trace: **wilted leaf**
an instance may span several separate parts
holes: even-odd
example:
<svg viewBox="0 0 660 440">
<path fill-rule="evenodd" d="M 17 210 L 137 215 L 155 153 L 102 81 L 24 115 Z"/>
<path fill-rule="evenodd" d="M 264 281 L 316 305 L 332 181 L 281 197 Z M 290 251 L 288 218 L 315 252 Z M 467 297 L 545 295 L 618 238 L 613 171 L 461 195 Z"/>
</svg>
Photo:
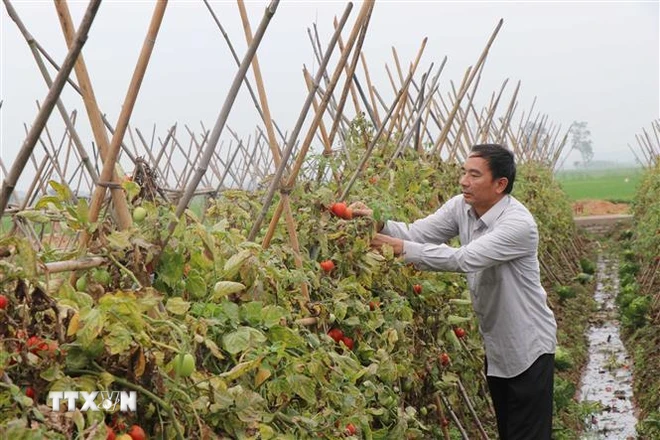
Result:
<svg viewBox="0 0 660 440">
<path fill-rule="evenodd" d="M 231 294 L 240 292 L 245 289 L 244 285 L 240 283 L 231 281 L 220 281 L 215 284 L 214 289 L 214 293 L 211 298 L 211 300 L 215 300 L 220 299 L 226 296 Z"/>
<path fill-rule="evenodd" d="M 174 297 L 167 300 L 166 306 L 166 310 L 176 315 L 182 315 L 186 314 L 190 307 L 190 303 L 185 301 L 179 297 Z"/>
<path fill-rule="evenodd" d="M 107 237 L 109 243 L 114 249 L 121 250 L 131 247 L 130 239 L 131 237 L 131 231 L 127 229 L 122 231 L 115 231 L 109 234 Z"/>
<path fill-rule="evenodd" d="M 272 374 L 270 370 L 262 367 L 263 368 L 260 368 L 255 376 L 254 383 L 254 387 L 257 388 L 269 378 Z"/>
<path fill-rule="evenodd" d="M 77 337 L 78 341 L 84 346 L 88 345 L 102 332 L 105 322 L 105 318 L 99 309 L 91 309 L 88 311 L 83 313 L 83 326 L 78 330 Z"/>
<path fill-rule="evenodd" d="M 112 355 L 122 353 L 130 348 L 132 342 L 132 338 L 131 334 L 128 329 L 116 323 L 112 328 L 109 334 L 105 335 L 104 341 Z"/>
<path fill-rule="evenodd" d="M 218 347 L 214 341 L 209 339 L 204 339 L 204 345 L 210 350 L 214 357 L 218 359 L 222 360 L 225 358 L 220 351 Z"/>
<path fill-rule="evenodd" d="M 258 358 L 251 361 L 242 362 L 234 366 L 230 371 L 220 374 L 220 376 L 228 381 L 232 381 L 240 377 L 249 371 L 257 367 L 261 364 L 262 358 Z"/>
<path fill-rule="evenodd" d="M 287 376 L 287 382 L 291 388 L 296 394 L 302 398 L 308 403 L 312 405 L 316 403 L 315 387 L 315 383 L 308 377 L 300 374 L 295 374 Z"/>
<path fill-rule="evenodd" d="M 80 316 L 78 312 L 75 312 L 70 321 L 68 325 L 67 332 L 67 336 L 72 336 L 76 334 L 79 328 Z"/>
<path fill-rule="evenodd" d="M 226 261 L 223 269 L 223 273 L 222 278 L 231 280 L 237 275 L 240 269 L 243 264 L 251 255 L 250 250 L 245 249 L 237 254 L 233 255 L 230 259 Z"/>
</svg>

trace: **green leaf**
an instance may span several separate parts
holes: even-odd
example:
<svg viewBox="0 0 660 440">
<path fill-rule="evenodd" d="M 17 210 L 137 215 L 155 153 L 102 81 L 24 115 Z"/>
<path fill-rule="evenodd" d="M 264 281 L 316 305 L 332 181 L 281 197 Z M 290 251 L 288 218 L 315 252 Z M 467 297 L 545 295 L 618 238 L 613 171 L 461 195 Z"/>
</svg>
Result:
<svg viewBox="0 0 660 440">
<path fill-rule="evenodd" d="M 308 404 L 312 405 L 316 403 L 315 386 L 316 385 L 309 377 L 299 374 L 287 375 L 287 382 L 292 390 L 296 394 L 305 400 Z"/>
<path fill-rule="evenodd" d="M 132 341 L 132 336 L 130 330 L 119 324 L 113 325 L 109 334 L 105 335 L 104 341 L 110 352 L 113 355 L 122 353 L 126 351 L 130 348 Z"/>
<path fill-rule="evenodd" d="M 112 248 L 119 250 L 123 250 L 128 248 L 132 246 L 130 240 L 132 232 L 129 229 L 121 231 L 115 231 L 111 233 L 107 236 L 108 241 Z"/>
<path fill-rule="evenodd" d="M 54 189 L 56 193 L 59 197 L 61 201 L 68 201 L 72 199 L 72 195 L 71 191 L 67 185 L 58 182 L 53 180 L 49 181 L 49 185 Z"/>
<path fill-rule="evenodd" d="M 305 339 L 303 338 L 292 329 L 284 326 L 276 325 L 270 328 L 268 332 L 269 339 L 273 342 L 281 342 L 285 344 L 289 347 L 296 348 L 302 348 L 305 344 Z"/>
<path fill-rule="evenodd" d="M 42 210 L 48 208 L 49 204 L 52 204 L 61 209 L 61 203 L 60 199 L 56 196 L 52 195 L 46 195 L 39 199 L 39 201 L 34 205 L 33 209 L 39 211 L 37 210 Z"/>
<path fill-rule="evenodd" d="M 251 251 L 246 249 L 234 255 L 228 260 L 226 262 L 223 269 L 223 273 L 222 278 L 230 280 L 234 278 L 238 273 L 244 263 L 251 255 Z"/>
<path fill-rule="evenodd" d="M 256 326 L 260 324 L 262 317 L 263 303 L 259 301 L 254 301 L 243 304 L 240 308 L 239 314 L 242 321 L 246 322 L 252 326 Z"/>
<path fill-rule="evenodd" d="M 268 305 L 263 308 L 262 315 L 263 322 L 266 328 L 270 328 L 276 325 L 280 324 L 281 320 L 287 317 L 288 314 L 286 310 L 280 306 Z"/>
<path fill-rule="evenodd" d="M 26 219 L 32 222 L 37 223 L 49 223 L 51 220 L 49 216 L 40 211 L 26 210 L 28 211 L 21 211 L 15 214 L 18 216 Z"/>
<path fill-rule="evenodd" d="M 447 321 L 450 325 L 456 325 L 471 321 L 471 318 L 457 316 L 455 315 L 449 315 Z"/>
<path fill-rule="evenodd" d="M 185 301 L 179 297 L 176 297 L 167 299 L 166 308 L 167 311 L 176 315 L 185 315 L 188 311 L 190 307 L 190 303 Z"/>
<path fill-rule="evenodd" d="M 207 293 L 206 282 L 202 275 L 196 270 L 192 270 L 189 274 L 186 283 L 186 290 L 192 298 L 197 299 L 201 299 L 206 297 Z"/>
<path fill-rule="evenodd" d="M 90 309 L 81 311 L 81 319 L 83 323 L 80 329 L 78 330 L 77 335 L 78 342 L 84 346 L 91 344 L 93 340 L 97 338 L 103 329 L 105 322 L 105 317 L 99 309 Z"/>
<path fill-rule="evenodd" d="M 45 380 L 49 382 L 52 382 L 58 379 L 63 376 L 63 374 L 60 369 L 58 365 L 53 365 L 48 368 L 40 373 L 40 377 Z"/>
<path fill-rule="evenodd" d="M 247 327 L 241 327 L 234 332 L 227 334 L 223 336 L 223 344 L 226 351 L 232 354 L 236 354 L 243 351 L 249 347 L 250 339 L 250 333 Z"/>
<path fill-rule="evenodd" d="M 89 222 L 89 206 L 85 197 L 78 200 L 76 212 L 77 212 L 77 220 L 84 225 L 87 225 Z"/>
</svg>

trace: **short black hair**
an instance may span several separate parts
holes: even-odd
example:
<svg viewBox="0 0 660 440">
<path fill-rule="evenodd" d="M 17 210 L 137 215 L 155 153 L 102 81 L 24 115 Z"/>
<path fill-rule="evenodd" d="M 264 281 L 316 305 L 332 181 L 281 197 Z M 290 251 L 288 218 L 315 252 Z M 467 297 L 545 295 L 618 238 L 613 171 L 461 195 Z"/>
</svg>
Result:
<svg viewBox="0 0 660 440">
<path fill-rule="evenodd" d="M 499 144 L 478 144 L 471 147 L 470 156 L 483 158 L 487 162 L 494 179 L 498 179 L 503 177 L 508 179 L 508 183 L 505 189 L 505 194 L 510 194 L 515 180 L 516 172 L 515 158 L 512 152 L 504 146 Z"/>
</svg>

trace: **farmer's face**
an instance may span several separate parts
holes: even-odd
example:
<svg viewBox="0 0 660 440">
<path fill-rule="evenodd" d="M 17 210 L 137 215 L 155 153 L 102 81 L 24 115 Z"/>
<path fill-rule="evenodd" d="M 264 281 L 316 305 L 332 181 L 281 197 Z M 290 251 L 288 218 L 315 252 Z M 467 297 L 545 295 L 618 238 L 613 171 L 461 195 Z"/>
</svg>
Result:
<svg viewBox="0 0 660 440">
<path fill-rule="evenodd" d="M 502 198 L 508 182 L 508 178 L 502 178 L 494 179 L 491 171 L 486 160 L 480 157 L 469 156 L 462 168 L 463 172 L 459 181 L 465 201 L 473 207 L 479 216 L 483 215 L 486 212 Z"/>
</svg>

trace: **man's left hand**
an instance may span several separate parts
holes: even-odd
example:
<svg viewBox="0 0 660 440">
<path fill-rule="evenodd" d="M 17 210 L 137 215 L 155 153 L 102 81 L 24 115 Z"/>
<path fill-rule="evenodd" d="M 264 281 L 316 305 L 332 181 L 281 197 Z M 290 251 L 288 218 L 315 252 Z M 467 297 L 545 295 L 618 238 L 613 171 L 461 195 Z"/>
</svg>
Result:
<svg viewBox="0 0 660 440">
<path fill-rule="evenodd" d="M 385 244 L 390 245 L 393 249 L 393 253 L 398 256 L 403 253 L 403 240 L 385 235 L 383 234 L 377 233 L 373 238 L 371 242 L 371 247 L 379 250 Z"/>
</svg>

